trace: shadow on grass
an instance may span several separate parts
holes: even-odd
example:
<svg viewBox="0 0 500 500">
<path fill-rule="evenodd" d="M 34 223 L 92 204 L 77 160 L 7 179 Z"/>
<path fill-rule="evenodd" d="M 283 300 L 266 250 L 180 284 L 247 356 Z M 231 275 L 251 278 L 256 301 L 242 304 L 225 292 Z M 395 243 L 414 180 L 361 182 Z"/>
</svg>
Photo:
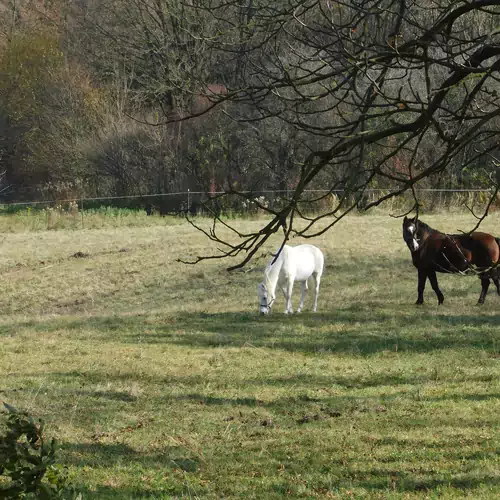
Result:
<svg viewBox="0 0 500 500">
<path fill-rule="evenodd" d="M 400 470 L 390 471 L 372 469 L 368 471 L 372 478 L 366 481 L 356 481 L 356 487 L 365 488 L 369 490 L 391 490 L 394 492 L 438 491 L 443 488 L 452 488 L 458 490 L 471 490 L 486 486 L 495 486 L 500 485 L 500 477 L 490 474 L 464 474 L 459 477 L 435 478 L 428 478 L 416 479 L 413 474 L 401 472 Z"/>
<path fill-rule="evenodd" d="M 313 493 L 312 497 L 336 498 L 341 492 L 359 488 L 370 494 L 387 495 L 382 498 L 392 498 L 399 493 L 404 494 L 421 492 L 426 495 L 430 494 L 434 498 L 438 498 L 446 492 L 449 496 L 479 494 L 479 490 L 489 498 L 496 498 L 494 488 L 500 486 L 500 478 L 492 473 L 465 473 L 454 476 L 442 475 L 435 476 L 432 471 L 420 470 L 418 474 L 424 474 L 428 477 L 417 478 L 413 472 L 399 470 L 369 469 L 341 476 L 336 480 L 327 480 L 323 487 L 321 478 L 315 480 L 309 491 Z M 147 488 L 138 486 L 119 487 L 99 486 L 94 489 L 79 489 L 85 498 L 112 499 L 135 499 L 144 498 L 155 499 L 178 498 L 182 497 L 197 498 L 204 494 L 209 493 L 212 498 L 215 492 L 197 486 L 193 488 L 186 483 L 182 484 L 173 484 L 166 478 L 163 486 L 154 486 Z M 249 490 L 249 498 L 260 498 L 254 496 L 257 492 L 261 498 L 304 497 L 308 494 L 303 487 L 298 491 L 296 478 L 280 477 L 275 476 L 262 484 L 245 482 Z M 358 479 L 359 474 L 368 479 Z M 231 480 L 238 482 L 239 477 Z"/>
<path fill-rule="evenodd" d="M 130 486 L 126 487 L 119 486 L 121 487 L 102 486 L 100 485 L 92 489 L 89 488 L 79 487 L 77 492 L 82 494 L 83 499 L 109 500 L 120 499 L 133 500 L 137 499 L 162 500 L 170 498 L 168 494 L 182 494 L 182 491 L 166 492 Z"/>
<path fill-rule="evenodd" d="M 431 398 L 427 397 L 423 398 L 427 401 L 432 401 L 436 402 L 441 401 L 464 401 L 462 400 L 477 402 L 494 400 L 495 399 L 500 399 L 500 394 L 494 393 L 487 393 L 485 394 L 446 394 L 437 397 L 435 396 Z M 486 381 L 493 381 L 494 377 L 493 376 Z M 467 377 L 467 381 L 469 381 L 471 377 Z"/>
<path fill-rule="evenodd" d="M 73 319 L 57 318 L 40 322 L 15 323 L 3 326 L 0 335 L 15 336 L 19 328 L 29 328 L 38 333 L 45 333 L 66 331 L 73 337 L 81 335 L 83 340 L 90 339 L 103 343 L 177 345 L 198 348 L 239 347 L 260 347 L 307 353 L 327 352 L 369 355 L 382 351 L 412 352 L 423 353 L 444 349 L 465 348 L 488 350 L 497 353 L 499 348 L 497 338 L 500 331 L 500 323 L 497 316 L 474 314 L 459 315 L 436 314 L 434 309 L 427 313 L 425 309 L 406 309 L 399 311 L 390 311 L 379 308 L 374 304 L 364 304 L 341 309 L 331 313 L 307 314 L 288 316 L 277 314 L 264 317 L 246 312 L 209 314 L 204 313 L 146 317 L 142 315 L 107 316 Z"/>
<path fill-rule="evenodd" d="M 118 464 L 125 465 L 132 463 L 134 467 L 142 467 L 148 469 L 156 466 L 160 463 L 171 469 L 177 469 L 187 472 L 196 472 L 199 468 L 199 459 L 187 457 L 179 455 L 181 449 L 176 446 L 162 448 L 160 453 L 142 453 L 125 444 L 119 443 L 114 444 L 96 442 L 94 443 L 60 443 L 59 448 L 64 455 L 65 463 L 81 466 L 100 467 L 113 467 Z"/>
<path fill-rule="evenodd" d="M 172 474 L 182 478 L 185 473 L 195 474 L 199 472 L 201 465 L 200 460 L 196 457 L 188 457 L 182 454 L 182 449 L 174 446 L 162 448 L 159 452 L 140 452 L 125 444 L 118 443 L 114 444 L 96 442 L 92 443 L 65 443 L 59 445 L 62 459 L 66 465 L 71 465 L 79 468 L 102 469 L 109 469 L 111 483 L 117 471 L 125 469 L 133 470 L 135 475 L 150 481 L 148 488 L 140 484 L 123 486 L 119 485 L 120 479 L 115 479 L 117 486 L 98 485 L 94 489 L 81 487 L 77 490 L 87 498 L 131 498 L 171 498 L 170 495 L 183 496 L 189 493 L 187 484 L 182 480 L 169 480 Z"/>
<path fill-rule="evenodd" d="M 435 350 L 454 348 L 472 348 L 497 351 L 496 333 L 500 331 L 499 319 L 490 317 L 433 315 L 420 318 L 390 315 L 385 312 L 354 308 L 341 310 L 331 314 L 310 315 L 306 314 L 289 318 L 279 315 L 262 319 L 255 315 L 233 313 L 178 316 L 172 325 L 158 325 L 151 333 L 123 335 L 122 341 L 130 343 L 171 344 L 202 348 L 223 347 L 263 347 L 308 353 L 325 352 L 368 355 L 383 351 L 429 352 Z"/>
<path fill-rule="evenodd" d="M 90 398 L 99 400 L 103 399 L 112 401 L 129 402 L 135 402 L 137 399 L 137 397 L 127 392 L 123 391 L 112 391 L 108 390 L 102 391 L 100 390 L 94 391 L 76 390 L 71 393 L 76 396 L 81 396 L 86 398 Z"/>
<path fill-rule="evenodd" d="M 405 454 L 417 449 L 424 453 L 423 448 L 434 448 L 428 461 L 420 460 L 416 468 L 410 462 L 401 466 L 399 454 L 379 458 L 359 457 L 352 463 L 353 467 L 341 457 L 320 470 L 324 473 L 333 472 L 337 479 L 331 482 L 331 474 L 326 474 L 324 488 L 322 488 L 322 477 L 317 475 L 314 464 L 296 463 L 304 477 L 315 477 L 314 486 L 326 492 L 338 493 L 339 488 L 362 488 L 369 492 L 385 492 L 389 494 L 422 491 L 438 494 L 443 488 L 469 491 L 480 488 L 493 488 L 500 485 L 499 474 L 468 468 L 479 461 L 489 460 L 494 461 L 498 455 L 497 451 L 478 450 L 464 451 L 459 444 L 451 441 L 432 443 L 385 438 L 377 441 L 377 446 L 395 446 Z M 203 468 L 198 458 L 182 456 L 178 447 L 165 447 L 159 452 L 139 452 L 124 444 L 110 444 L 96 443 L 86 444 L 64 443 L 60 446 L 64 463 L 78 467 L 103 468 L 111 469 L 111 481 L 117 470 L 123 472 L 124 468 L 134 470 L 135 476 L 151 480 L 147 487 L 142 484 L 121 486 L 117 477 L 117 486 L 100 485 L 93 489 L 80 490 L 88 498 L 169 498 L 168 495 L 181 496 L 189 493 L 189 484 L 185 481 L 183 473 L 189 473 L 193 484 L 198 483 L 199 474 Z M 295 482 L 289 474 L 278 479 L 270 469 L 267 475 L 265 471 L 260 477 L 267 477 L 269 481 L 253 483 L 253 487 L 262 495 L 271 494 L 282 489 L 293 495 Z M 452 474 L 439 464 L 445 458 L 459 462 L 465 468 L 464 472 L 457 471 Z M 239 481 L 237 476 L 232 481 Z M 198 494 L 205 493 L 199 489 Z"/>
</svg>

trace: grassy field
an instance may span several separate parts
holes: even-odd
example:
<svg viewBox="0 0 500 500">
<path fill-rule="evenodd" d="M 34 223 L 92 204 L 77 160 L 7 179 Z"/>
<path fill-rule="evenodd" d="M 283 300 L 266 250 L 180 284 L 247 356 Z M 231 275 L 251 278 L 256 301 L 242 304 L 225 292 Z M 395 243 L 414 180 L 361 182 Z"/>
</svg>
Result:
<svg viewBox="0 0 500 500">
<path fill-rule="evenodd" d="M 0 399 L 47 420 L 46 434 L 60 439 L 59 461 L 70 466 L 74 482 L 86 498 L 282 498 L 498 498 L 500 494 L 500 299 L 491 289 L 483 308 L 475 306 L 481 288 L 478 278 L 439 276 L 446 303 L 439 307 L 430 285 L 426 291 L 426 305 L 416 307 L 416 273 L 401 235 L 401 221 L 381 215 L 350 218 L 314 242 L 325 251 L 326 265 L 317 314 L 309 313 L 310 295 L 302 315 L 283 316 L 283 297 L 278 298 L 275 312 L 267 318 L 258 316 L 256 289 L 268 257 L 264 255 L 242 272 L 227 273 L 224 262 L 211 261 L 195 266 L 180 265 L 175 259 L 206 252 L 207 240 L 188 225 L 156 217 L 147 219 L 147 225 L 105 224 L 100 229 L 33 231 L 27 226 L 12 226 L 0 236 L 2 287 L 0 298 Z M 472 226 L 472 217 L 444 214 L 423 218 L 433 226 L 452 232 Z M 484 228 L 500 236 L 500 215 L 494 214 L 485 221 Z M 257 228 L 259 221 L 240 221 L 239 227 Z M 276 238 L 265 250 L 274 250 L 278 243 Z"/>
</svg>

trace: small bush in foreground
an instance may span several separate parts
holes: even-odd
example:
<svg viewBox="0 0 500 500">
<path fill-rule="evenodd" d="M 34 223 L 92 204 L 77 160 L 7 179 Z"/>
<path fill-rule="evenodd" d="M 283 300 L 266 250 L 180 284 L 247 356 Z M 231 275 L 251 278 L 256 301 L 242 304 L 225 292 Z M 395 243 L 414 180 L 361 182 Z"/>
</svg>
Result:
<svg viewBox="0 0 500 500">
<path fill-rule="evenodd" d="M 7 404 L 3 403 L 9 413 L 6 424 L 7 429 L 5 434 L 0 437 L 0 498 L 18 499 L 33 498 L 45 499 L 66 498 L 82 498 L 71 493 L 67 490 L 68 473 L 66 468 L 56 464 L 56 443 L 54 438 L 47 444 L 43 435 L 44 423 L 40 418 L 37 423 L 27 412 L 18 410 Z"/>
</svg>

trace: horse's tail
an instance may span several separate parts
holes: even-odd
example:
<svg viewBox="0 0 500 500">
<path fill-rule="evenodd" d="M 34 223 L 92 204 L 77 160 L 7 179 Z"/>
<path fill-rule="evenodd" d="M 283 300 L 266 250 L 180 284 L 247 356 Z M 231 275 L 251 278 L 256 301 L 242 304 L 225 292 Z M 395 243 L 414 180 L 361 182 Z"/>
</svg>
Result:
<svg viewBox="0 0 500 500">
<path fill-rule="evenodd" d="M 494 263 L 490 272 L 497 278 L 500 278 L 500 260 L 499 260 L 495 263 Z M 499 252 L 500 250 L 500 237 L 494 237 L 497 244 L 499 248 Z"/>
</svg>

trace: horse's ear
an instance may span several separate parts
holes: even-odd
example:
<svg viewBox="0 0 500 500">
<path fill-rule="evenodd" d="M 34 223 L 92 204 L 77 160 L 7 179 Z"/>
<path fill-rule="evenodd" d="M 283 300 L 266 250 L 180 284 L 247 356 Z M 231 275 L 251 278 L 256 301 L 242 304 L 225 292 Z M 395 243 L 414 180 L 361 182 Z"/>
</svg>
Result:
<svg viewBox="0 0 500 500">
<path fill-rule="evenodd" d="M 407 222 L 408 219 L 406 215 L 405 214 L 403 222 Z"/>
</svg>

